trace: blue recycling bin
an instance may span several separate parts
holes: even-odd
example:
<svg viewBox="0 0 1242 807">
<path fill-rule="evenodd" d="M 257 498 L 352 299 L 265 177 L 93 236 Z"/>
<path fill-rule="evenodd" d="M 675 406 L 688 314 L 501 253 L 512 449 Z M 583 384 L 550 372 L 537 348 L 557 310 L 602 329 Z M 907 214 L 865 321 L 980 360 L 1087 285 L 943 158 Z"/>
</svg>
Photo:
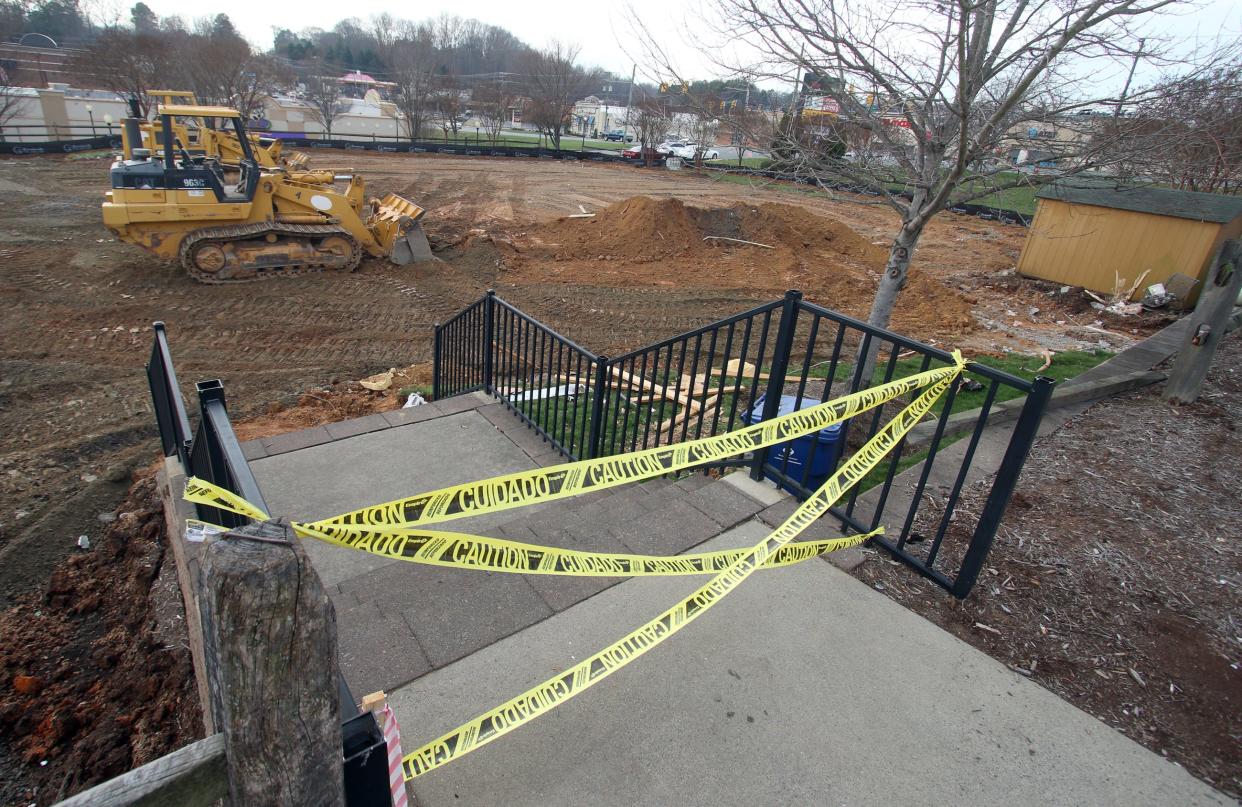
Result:
<svg viewBox="0 0 1242 807">
<path fill-rule="evenodd" d="M 812 492 L 820 487 L 836 469 L 842 452 L 841 440 L 843 423 L 837 423 L 820 430 L 771 447 L 764 468 L 764 474 L 786 489 L 793 491 L 788 485 L 780 483 L 778 475 L 782 470 L 787 477 L 806 486 Z M 796 396 L 783 395 L 776 415 L 780 416 L 819 405 L 819 401 L 812 399 L 804 399 L 799 403 Z M 761 395 L 749 411 L 743 412 L 741 418 L 748 426 L 762 422 L 765 396 Z"/>
</svg>

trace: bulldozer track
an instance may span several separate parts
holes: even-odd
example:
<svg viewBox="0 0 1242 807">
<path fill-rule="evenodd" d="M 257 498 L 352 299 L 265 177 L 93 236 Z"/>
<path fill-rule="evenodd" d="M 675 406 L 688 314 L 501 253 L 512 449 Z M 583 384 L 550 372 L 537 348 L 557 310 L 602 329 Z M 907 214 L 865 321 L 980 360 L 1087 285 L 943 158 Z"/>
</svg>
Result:
<svg viewBox="0 0 1242 807">
<path fill-rule="evenodd" d="M 190 256 L 194 248 L 206 242 L 227 243 L 254 239 L 272 233 L 309 239 L 332 235 L 344 238 L 353 246 L 353 257 L 345 267 L 333 271 L 352 272 L 356 270 L 363 256 L 361 245 L 346 229 L 333 225 L 319 225 L 285 224 L 274 222 L 261 222 L 249 224 L 201 229 L 195 231 L 185 238 L 179 249 L 180 264 L 190 277 L 199 282 L 214 285 L 230 285 L 260 281 L 280 277 L 289 277 L 325 271 L 325 264 L 305 263 L 274 267 L 259 267 L 253 276 L 237 278 L 223 278 L 198 270 Z"/>
</svg>

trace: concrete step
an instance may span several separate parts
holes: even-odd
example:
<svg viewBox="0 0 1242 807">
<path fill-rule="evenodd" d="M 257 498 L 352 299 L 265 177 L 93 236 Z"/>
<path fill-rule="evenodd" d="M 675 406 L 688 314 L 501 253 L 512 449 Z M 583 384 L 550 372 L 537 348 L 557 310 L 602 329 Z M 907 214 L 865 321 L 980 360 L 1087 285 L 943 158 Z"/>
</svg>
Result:
<svg viewBox="0 0 1242 807">
<path fill-rule="evenodd" d="M 523 514 L 505 523 L 496 534 L 511 540 L 589 551 L 671 555 L 683 553 L 759 513 L 765 506 L 726 481 L 701 474 L 690 474 L 679 479 L 661 478 L 550 504 L 535 513 Z M 622 581 L 624 578 L 580 578 L 527 574 L 527 580 L 553 611 L 559 612 Z"/>
</svg>

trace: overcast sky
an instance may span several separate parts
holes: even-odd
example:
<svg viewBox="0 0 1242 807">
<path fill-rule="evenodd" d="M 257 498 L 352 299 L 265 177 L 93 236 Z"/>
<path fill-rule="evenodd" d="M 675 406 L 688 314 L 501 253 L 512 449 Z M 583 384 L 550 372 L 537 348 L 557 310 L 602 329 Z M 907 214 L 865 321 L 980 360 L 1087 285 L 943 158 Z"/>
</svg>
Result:
<svg viewBox="0 0 1242 807">
<path fill-rule="evenodd" d="M 248 40 L 264 49 L 271 47 L 274 27 L 284 27 L 299 30 L 310 27 L 330 28 L 346 14 L 364 20 L 385 10 L 397 16 L 420 20 L 446 13 L 472 17 L 505 28 L 532 46 L 542 47 L 554 38 L 581 46 L 581 64 L 601 67 L 620 75 L 628 75 L 636 59 L 642 74 L 641 53 L 625 17 L 631 7 L 656 31 L 667 31 L 661 38 L 685 73 L 697 77 L 710 73 L 706 61 L 677 33 L 688 23 L 692 25 L 699 9 L 711 5 L 709 0 L 615 0 L 607 4 L 565 0 L 475 0 L 468 4 L 443 0 L 425 0 L 400 6 L 380 0 L 354 0 L 347 4 L 325 0 L 308 0 L 295 4 L 254 3 L 247 0 L 218 0 L 201 8 L 203 14 L 225 12 Z M 1242 38 L 1242 3 L 1237 0 L 1202 0 L 1197 8 L 1160 21 L 1161 32 L 1185 39 L 1227 37 Z M 181 0 L 145 0 L 158 15 L 194 15 Z"/>
</svg>

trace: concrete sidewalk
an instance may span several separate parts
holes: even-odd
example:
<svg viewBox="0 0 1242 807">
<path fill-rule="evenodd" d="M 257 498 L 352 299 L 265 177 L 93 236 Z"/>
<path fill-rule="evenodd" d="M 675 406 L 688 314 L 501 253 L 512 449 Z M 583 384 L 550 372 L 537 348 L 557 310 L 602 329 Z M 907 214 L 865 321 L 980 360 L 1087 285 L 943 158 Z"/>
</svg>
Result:
<svg viewBox="0 0 1242 807">
<path fill-rule="evenodd" d="M 788 569 L 757 573 L 703 618 L 605 681 L 535 722 L 412 783 L 421 806 L 447 805 L 872 805 L 1220 805 L 1234 802 L 1170 763 L 835 568 L 817 559 Z M 631 579 L 402 688 L 389 697 L 400 718 L 406 752 L 560 671 L 654 616 L 701 583 L 690 578 Z M 752 520 L 702 547 L 716 549 L 752 544 L 768 530 Z"/>
</svg>

